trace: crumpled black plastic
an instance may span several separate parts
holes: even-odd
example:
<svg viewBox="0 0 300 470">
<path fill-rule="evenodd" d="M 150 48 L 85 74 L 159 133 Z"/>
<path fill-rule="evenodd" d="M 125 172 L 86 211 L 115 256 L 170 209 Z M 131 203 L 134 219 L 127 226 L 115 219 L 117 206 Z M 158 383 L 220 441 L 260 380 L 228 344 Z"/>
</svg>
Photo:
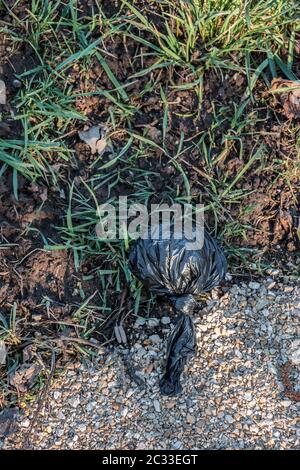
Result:
<svg viewBox="0 0 300 470">
<path fill-rule="evenodd" d="M 167 296 L 171 303 L 175 312 L 179 316 L 176 325 L 168 339 L 166 371 L 160 381 L 160 390 L 163 395 L 173 396 L 178 394 L 183 390 L 180 381 L 180 377 L 188 358 L 194 354 L 196 347 L 196 339 L 192 320 L 189 315 L 192 314 L 197 304 L 195 297 L 210 290 L 219 284 L 226 274 L 227 264 L 223 251 L 216 241 L 208 232 L 204 231 L 204 243 L 201 249 L 193 250 L 187 249 L 187 243 L 191 241 L 184 238 L 175 240 L 172 230 L 168 239 L 157 238 L 138 239 L 130 252 L 129 260 L 131 269 L 135 276 L 143 282 L 147 289 L 154 293 Z M 160 233 L 161 225 L 151 233 Z"/>
</svg>

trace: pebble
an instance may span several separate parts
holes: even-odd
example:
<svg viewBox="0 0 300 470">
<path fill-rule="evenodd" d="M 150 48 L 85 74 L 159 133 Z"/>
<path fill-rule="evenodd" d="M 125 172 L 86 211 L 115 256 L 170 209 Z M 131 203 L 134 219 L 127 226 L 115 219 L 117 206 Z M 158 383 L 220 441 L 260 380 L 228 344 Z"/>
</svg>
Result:
<svg viewBox="0 0 300 470">
<path fill-rule="evenodd" d="M 69 402 L 70 404 L 73 408 L 77 408 L 79 406 L 80 402 L 80 398 L 76 396 L 69 398 Z"/>
<path fill-rule="evenodd" d="M 147 324 L 148 328 L 154 328 L 159 326 L 159 319 L 155 318 L 150 318 L 147 320 Z"/>
<path fill-rule="evenodd" d="M 244 393 L 244 396 L 245 400 L 249 401 L 252 400 L 252 394 L 251 392 L 248 392 Z"/>
<path fill-rule="evenodd" d="M 17 89 L 21 87 L 22 85 L 21 81 L 17 79 L 14 79 L 12 83 L 14 88 L 18 88 Z"/>
<path fill-rule="evenodd" d="M 225 419 L 228 423 L 233 423 L 235 421 L 233 417 L 231 415 L 227 415 L 226 414 Z"/>
<path fill-rule="evenodd" d="M 296 365 L 300 365 L 300 338 L 292 341 L 288 351 L 288 356 L 291 362 Z"/>
<path fill-rule="evenodd" d="M 30 425 L 30 421 L 29 419 L 25 419 L 25 420 L 21 422 L 21 426 L 24 428 L 28 428 Z"/>
<path fill-rule="evenodd" d="M 160 412 L 161 411 L 161 407 L 159 402 L 156 398 L 153 402 L 154 408 L 156 412 Z"/>
<path fill-rule="evenodd" d="M 196 420 L 195 420 L 194 416 L 193 416 L 189 414 L 188 413 L 186 420 L 188 424 L 194 424 Z"/>
<path fill-rule="evenodd" d="M 85 432 L 86 430 L 86 425 L 84 423 L 80 423 L 78 426 L 78 430 L 81 432 Z"/>
<path fill-rule="evenodd" d="M 140 327 L 140 326 L 144 326 L 146 323 L 146 319 L 142 317 L 138 317 L 135 322 L 135 326 Z"/>
<path fill-rule="evenodd" d="M 253 290 L 257 290 L 260 289 L 261 285 L 260 283 L 256 282 L 249 282 L 249 288 Z"/>
<path fill-rule="evenodd" d="M 162 341 L 161 340 L 160 336 L 156 335 L 151 335 L 149 338 L 150 341 L 154 344 L 158 344 Z"/>
</svg>

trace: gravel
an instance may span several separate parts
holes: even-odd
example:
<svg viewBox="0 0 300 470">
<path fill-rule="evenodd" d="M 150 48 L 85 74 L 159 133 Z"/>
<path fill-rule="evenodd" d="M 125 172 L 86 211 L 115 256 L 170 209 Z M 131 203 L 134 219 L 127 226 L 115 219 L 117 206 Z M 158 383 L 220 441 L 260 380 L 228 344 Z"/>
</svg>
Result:
<svg viewBox="0 0 300 470">
<path fill-rule="evenodd" d="M 291 366 L 291 384 L 295 395 L 300 392 L 300 367 L 299 363 L 300 333 L 300 283 L 274 270 L 264 281 L 234 284 L 213 291 L 204 304 L 201 317 L 194 317 L 198 346 L 197 357 L 188 364 L 183 379 L 183 393 L 177 397 L 164 397 L 159 394 L 158 382 L 163 370 L 166 339 L 172 327 L 173 317 L 144 319 L 139 316 L 130 331 L 125 331 L 131 347 L 127 350 L 120 346 L 102 355 L 92 365 L 74 364 L 53 383 L 32 427 L 30 434 L 30 447 L 37 449 L 272 449 L 297 449 L 300 442 L 299 402 L 286 393 L 283 382 L 282 367 L 287 361 Z M 6 438 L 2 445 L 4 449 L 22 448 L 38 404 L 28 404 L 18 419 L 18 431 Z M 127 364 L 129 356 L 131 366 L 129 372 Z"/>
</svg>

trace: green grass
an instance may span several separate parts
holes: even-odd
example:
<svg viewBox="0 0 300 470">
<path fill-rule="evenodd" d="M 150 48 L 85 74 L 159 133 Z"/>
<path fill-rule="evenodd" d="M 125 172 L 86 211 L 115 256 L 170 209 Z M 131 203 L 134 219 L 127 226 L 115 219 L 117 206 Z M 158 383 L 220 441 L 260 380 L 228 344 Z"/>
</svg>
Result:
<svg viewBox="0 0 300 470">
<path fill-rule="evenodd" d="M 132 2 L 124 0 L 123 4 L 133 14 L 127 20 L 129 24 L 152 37 L 154 42 L 147 41 L 147 45 L 151 48 L 160 56 L 170 59 L 179 65 L 188 65 L 194 71 L 198 72 L 203 68 L 216 67 L 241 70 L 241 62 L 248 54 L 259 52 L 267 55 L 280 53 L 293 39 L 296 28 L 297 10 L 297 1 L 274 1 L 258 2 L 254 1 L 246 3 L 238 0 L 233 1 L 229 0 L 185 1 L 172 2 L 167 0 L 160 2 L 149 2 L 149 6 L 156 7 L 157 23 L 151 21 L 149 11 L 144 13 Z M 134 35 L 137 41 L 145 43 L 145 39 L 138 35 Z M 291 66 L 293 56 L 291 47 L 290 62 Z"/>
<path fill-rule="evenodd" d="M 27 2 L 24 18 L 20 17 L 17 0 L 12 9 L 2 0 L 1 7 L 9 18 L 1 27 L 1 31 L 10 41 L 14 50 L 28 44 L 33 50 L 34 67 L 16 75 L 24 84 L 14 101 L 16 108 L 16 120 L 22 122 L 23 140 L 0 140 L 0 160 L 3 164 L 1 174 L 13 167 L 14 194 L 18 195 L 18 173 L 32 180 L 43 179 L 49 184 L 60 185 L 68 180 L 67 167 L 77 168 L 72 137 L 88 119 L 87 112 L 78 110 L 78 101 L 94 97 L 104 109 L 100 119 L 106 121 L 114 144 L 114 136 L 131 137 L 130 150 L 135 156 L 130 159 L 130 167 L 134 169 L 140 159 L 159 153 L 175 167 L 183 182 L 180 188 L 170 188 L 189 198 L 190 185 L 188 172 L 192 166 L 197 167 L 204 177 L 198 183 L 203 200 L 214 219 L 213 230 L 221 235 L 228 243 L 245 232 L 238 220 L 231 220 L 229 207 L 240 202 L 247 192 L 236 186 L 266 150 L 254 141 L 253 130 L 259 121 L 253 93 L 258 80 L 264 80 L 269 86 L 271 77 L 281 73 L 290 78 L 295 76 L 293 72 L 295 39 L 300 26 L 296 21 L 300 6 L 294 1 L 247 2 L 222 0 L 192 1 L 149 1 L 142 9 L 139 2 L 121 0 L 118 13 L 110 17 L 96 1 L 91 11 L 84 16 L 76 1 L 59 2 L 40 0 Z M 209 71 L 214 71 L 222 82 L 227 72 L 235 70 L 245 75 L 248 85 L 239 103 L 235 101 L 225 105 L 213 101 L 213 120 L 209 128 L 201 131 L 191 140 L 182 133 L 175 156 L 166 143 L 170 132 L 168 91 L 194 90 L 198 100 L 197 108 L 186 114 L 172 113 L 180 118 L 200 117 L 203 110 L 203 97 Z M 143 99 L 159 94 L 161 110 L 161 143 L 153 142 L 142 127 L 139 132 L 131 123 L 140 114 Z M 127 170 L 128 161 L 119 157 L 126 146 L 119 137 L 116 144 L 116 157 L 103 164 L 97 160 L 92 163 L 93 180 L 111 178 L 107 182 L 110 188 L 118 186 Z M 121 82 L 109 64 L 114 54 L 107 49 L 118 40 L 125 50 L 134 43 L 134 49 L 131 53 L 132 72 Z M 109 85 L 103 88 L 96 83 L 92 90 L 85 90 L 82 84 L 95 65 L 99 66 Z M 245 165 L 235 175 L 219 169 L 219 165 L 234 151 Z M 95 249 L 90 239 L 75 249 L 74 243 L 66 239 L 66 244 L 73 247 L 75 256 L 88 255 Z M 245 154 L 244 143 L 250 134 L 254 142 L 251 154 Z M 143 80 L 143 87 L 136 93 L 129 92 L 133 84 Z M 140 193 L 147 200 L 152 191 L 145 184 Z M 191 153 L 202 156 L 194 163 L 185 157 Z M 182 73 L 189 78 L 179 84 L 176 77 Z M 298 172 L 295 164 L 292 171 L 288 164 L 285 176 L 289 178 L 290 171 Z M 218 133 L 219 128 L 225 128 L 221 139 Z M 229 217 L 228 225 L 223 226 L 224 217 Z M 57 163 L 61 164 L 60 171 L 55 170 Z M 112 175 L 117 166 L 117 176 Z"/>
</svg>

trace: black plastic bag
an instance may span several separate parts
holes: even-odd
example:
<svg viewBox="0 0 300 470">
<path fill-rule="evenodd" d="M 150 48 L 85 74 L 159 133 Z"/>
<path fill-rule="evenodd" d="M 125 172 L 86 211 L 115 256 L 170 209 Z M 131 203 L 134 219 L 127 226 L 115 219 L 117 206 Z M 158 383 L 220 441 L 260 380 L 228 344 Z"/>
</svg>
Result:
<svg viewBox="0 0 300 470">
<path fill-rule="evenodd" d="M 194 354 L 196 347 L 196 340 L 192 321 L 188 314 L 192 314 L 197 304 L 195 296 L 208 291 L 219 284 L 226 274 L 227 264 L 223 251 L 217 243 L 208 233 L 204 231 L 204 242 L 201 249 L 187 249 L 187 243 L 191 242 L 185 238 L 175 239 L 174 231 L 170 230 L 170 236 L 165 240 L 161 235 L 163 226 L 159 225 L 151 231 L 155 234 L 155 237 L 149 233 L 148 239 L 138 239 L 131 251 L 129 258 L 131 269 L 135 276 L 143 282 L 147 289 L 154 293 L 167 296 L 171 303 L 175 312 L 179 317 L 176 325 L 169 337 L 168 341 L 166 370 L 160 382 L 161 394 L 170 396 L 179 394 L 182 390 L 180 382 L 180 376 L 189 357 Z"/>
</svg>

